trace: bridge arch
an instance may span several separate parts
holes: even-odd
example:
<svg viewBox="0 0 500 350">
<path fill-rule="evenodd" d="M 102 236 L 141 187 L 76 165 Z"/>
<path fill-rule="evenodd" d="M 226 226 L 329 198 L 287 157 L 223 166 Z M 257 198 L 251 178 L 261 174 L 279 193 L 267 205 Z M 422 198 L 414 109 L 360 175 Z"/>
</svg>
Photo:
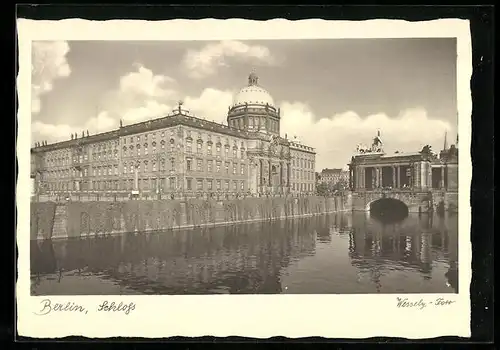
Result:
<svg viewBox="0 0 500 350">
<path fill-rule="evenodd" d="M 407 204 L 403 201 L 397 198 L 389 197 L 382 197 L 380 198 L 376 198 L 367 203 L 365 210 L 367 212 L 372 216 L 379 216 L 404 217 L 408 216 L 409 212 L 409 208 Z"/>
</svg>

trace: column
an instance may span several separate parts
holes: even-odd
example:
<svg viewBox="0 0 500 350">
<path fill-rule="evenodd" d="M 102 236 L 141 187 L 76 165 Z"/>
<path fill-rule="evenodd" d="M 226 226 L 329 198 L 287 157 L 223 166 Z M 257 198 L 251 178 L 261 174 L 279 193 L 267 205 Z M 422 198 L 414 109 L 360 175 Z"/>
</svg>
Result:
<svg viewBox="0 0 500 350">
<path fill-rule="evenodd" d="M 363 166 L 361 169 L 360 175 L 361 179 L 361 188 L 366 189 L 366 170 Z"/>
<path fill-rule="evenodd" d="M 283 174 L 284 176 L 283 171 L 283 162 L 280 162 L 280 186 L 283 186 Z"/>
<path fill-rule="evenodd" d="M 445 174 L 444 170 L 444 166 L 442 166 L 441 169 L 441 174 L 440 185 L 441 189 L 444 189 L 444 182 L 445 184 L 444 180 Z"/>
<path fill-rule="evenodd" d="M 401 168 L 398 164 L 397 169 L 397 178 L 396 185 L 397 183 L 397 188 L 400 188 L 401 186 L 400 181 L 401 177 L 400 170 Z"/>
<path fill-rule="evenodd" d="M 273 185 L 272 184 L 272 180 L 271 182 L 272 176 L 272 165 L 270 160 L 268 163 L 268 178 L 269 176 L 267 184 L 269 186 Z"/>
<path fill-rule="evenodd" d="M 349 166 L 349 187 L 352 191 L 353 188 L 352 183 L 352 168 L 353 167 Z"/>
<path fill-rule="evenodd" d="M 291 169 L 291 164 L 289 163 L 287 163 L 287 187 L 290 187 Z"/>
<path fill-rule="evenodd" d="M 383 167 L 379 167 L 378 170 L 379 170 L 378 173 L 378 177 L 379 187 L 383 188 Z"/>
<path fill-rule="evenodd" d="M 392 188 L 395 188 L 396 186 L 396 166 L 393 166 L 391 167 L 392 171 Z"/>
<path fill-rule="evenodd" d="M 134 171 L 134 188 L 137 192 L 139 190 L 138 177 L 138 167 L 136 164 Z"/>
</svg>

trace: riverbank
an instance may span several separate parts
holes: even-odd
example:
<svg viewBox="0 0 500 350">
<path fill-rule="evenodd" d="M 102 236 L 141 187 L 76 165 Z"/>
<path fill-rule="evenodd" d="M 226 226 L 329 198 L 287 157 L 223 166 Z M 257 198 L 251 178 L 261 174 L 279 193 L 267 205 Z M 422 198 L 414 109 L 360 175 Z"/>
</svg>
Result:
<svg viewBox="0 0 500 350">
<path fill-rule="evenodd" d="M 51 239 L 81 237 L 92 235 L 173 230 L 222 225 L 229 225 L 250 222 L 278 220 L 290 218 L 311 216 L 350 210 L 350 196 L 324 197 L 315 196 L 305 197 L 288 197 L 272 197 L 246 198 L 227 200 L 196 199 L 178 200 L 139 200 L 120 202 L 69 202 L 65 203 L 45 202 L 39 202 L 31 203 L 31 229 L 30 236 L 32 240 L 41 239 Z"/>
</svg>

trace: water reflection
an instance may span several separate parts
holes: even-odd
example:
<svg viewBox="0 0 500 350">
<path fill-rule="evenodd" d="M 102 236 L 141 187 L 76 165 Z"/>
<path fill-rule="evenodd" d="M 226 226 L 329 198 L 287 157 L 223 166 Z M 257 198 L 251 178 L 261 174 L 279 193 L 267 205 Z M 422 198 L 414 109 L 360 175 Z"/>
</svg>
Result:
<svg viewBox="0 0 500 350">
<path fill-rule="evenodd" d="M 427 287 L 440 292 L 450 292 L 446 282 L 456 291 L 458 282 L 457 274 L 457 218 L 409 217 L 398 223 L 385 223 L 366 217 L 364 213 L 340 213 L 334 215 L 184 231 L 173 231 L 150 234 L 128 234 L 61 241 L 31 241 L 32 295 L 75 294 L 204 294 L 227 293 L 236 294 L 299 293 L 426 292 L 425 286 L 414 286 L 409 282 L 396 280 L 398 270 L 411 278 L 423 278 L 437 282 Z"/>
</svg>

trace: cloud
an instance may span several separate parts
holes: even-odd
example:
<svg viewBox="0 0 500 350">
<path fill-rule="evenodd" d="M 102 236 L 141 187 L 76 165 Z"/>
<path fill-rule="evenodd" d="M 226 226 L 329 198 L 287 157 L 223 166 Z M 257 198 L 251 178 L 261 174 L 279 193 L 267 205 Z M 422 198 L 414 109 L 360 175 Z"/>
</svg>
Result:
<svg viewBox="0 0 500 350">
<path fill-rule="evenodd" d="M 351 111 L 323 118 L 317 118 L 308 105 L 298 102 L 283 102 L 281 106 L 282 115 L 281 126 L 282 135 L 287 133 L 289 138 L 296 136 L 302 142 L 316 149 L 316 170 L 319 171 L 324 168 L 345 167 L 349 161 L 359 143 L 369 145 L 379 129 L 384 143 L 384 150 L 388 153 L 392 153 L 397 150 L 403 152 L 417 152 L 426 144 L 431 145 L 434 151 L 440 150 L 443 144 L 444 132 L 451 129 L 449 124 L 440 120 L 429 117 L 424 109 L 407 109 L 398 116 L 392 118 L 384 114 L 376 114 L 363 117 Z"/>
<path fill-rule="evenodd" d="M 228 66 L 227 58 L 230 58 L 247 61 L 257 64 L 271 65 L 276 64 L 277 60 L 266 46 L 258 45 L 250 45 L 240 41 L 231 41 L 231 40 L 208 44 L 199 50 L 188 50 L 183 60 L 182 65 L 187 71 L 188 75 L 193 78 L 198 79 L 204 78 L 215 74 L 220 67 Z"/>
<path fill-rule="evenodd" d="M 61 78 L 67 77 L 71 74 L 71 70 L 66 58 L 66 56 L 70 50 L 69 44 L 65 41 L 37 41 L 32 43 L 32 113 L 39 113 L 41 109 L 41 103 L 40 96 L 52 90 L 54 80 Z"/>
<path fill-rule="evenodd" d="M 32 123 L 32 133 L 40 137 L 33 141 L 38 141 L 45 140 L 49 141 L 62 140 L 69 139 L 72 132 L 77 132 L 78 129 L 74 127 L 67 124 L 56 124 L 45 123 L 40 121 L 36 121 Z"/>
<path fill-rule="evenodd" d="M 135 64 L 136 70 L 125 75 L 120 78 L 119 87 L 119 92 L 122 94 L 128 94 L 158 98 L 168 98 L 175 95 L 175 91 L 170 88 L 168 84 L 174 83 L 176 79 L 163 75 L 156 75 L 149 69 L 140 64 Z"/>
<path fill-rule="evenodd" d="M 32 123 L 32 133 L 40 137 L 40 138 L 34 141 L 46 140 L 52 142 L 71 139 L 71 134 L 76 133 L 80 137 L 83 131 L 86 135 L 87 129 L 90 134 L 94 134 L 111 130 L 118 126 L 117 120 L 111 117 L 107 112 L 100 112 L 97 116 L 89 118 L 86 123 L 80 125 L 58 124 L 45 123 L 40 121 L 36 121 Z"/>
<path fill-rule="evenodd" d="M 214 121 L 221 123 L 226 122 L 228 107 L 232 104 L 233 92 L 229 91 L 224 91 L 213 88 L 205 88 L 198 97 L 186 97 L 184 101 L 185 105 L 185 108 L 198 117 Z"/>
<path fill-rule="evenodd" d="M 117 127 L 118 123 L 115 118 L 111 117 L 108 112 L 104 111 L 105 112 L 101 112 L 95 117 L 90 118 L 82 127 L 80 130 L 89 130 L 89 132 L 93 134 L 111 130 Z"/>
<path fill-rule="evenodd" d="M 139 107 L 129 109 L 125 111 L 122 118 L 125 122 L 130 124 L 139 122 L 151 119 L 155 119 L 164 116 L 172 111 L 172 107 L 163 103 L 159 103 L 154 100 L 146 101 L 144 105 Z"/>
</svg>

